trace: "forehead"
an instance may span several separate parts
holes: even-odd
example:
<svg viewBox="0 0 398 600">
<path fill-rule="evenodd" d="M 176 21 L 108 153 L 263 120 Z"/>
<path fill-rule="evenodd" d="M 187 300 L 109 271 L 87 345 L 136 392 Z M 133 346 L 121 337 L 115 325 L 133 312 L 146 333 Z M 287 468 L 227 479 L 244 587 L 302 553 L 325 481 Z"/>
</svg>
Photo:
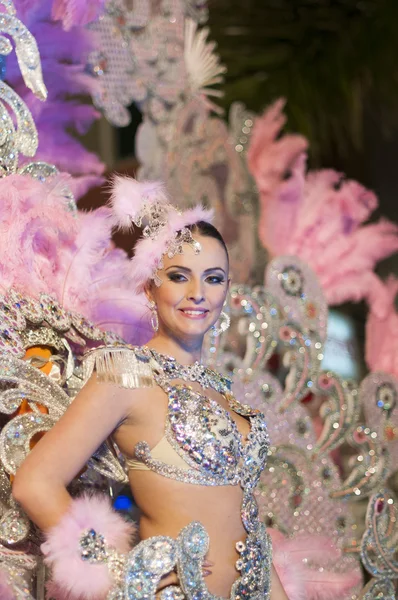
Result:
<svg viewBox="0 0 398 600">
<path fill-rule="evenodd" d="M 196 255 L 194 249 L 188 244 L 183 244 L 183 253 L 170 258 L 166 254 L 163 258 L 164 269 L 174 265 L 183 266 L 193 270 L 206 270 L 212 268 L 222 268 L 226 273 L 228 270 L 228 259 L 225 250 L 220 242 L 216 239 L 207 236 L 193 235 L 194 239 L 200 243 L 201 247 L 201 251 Z"/>
</svg>

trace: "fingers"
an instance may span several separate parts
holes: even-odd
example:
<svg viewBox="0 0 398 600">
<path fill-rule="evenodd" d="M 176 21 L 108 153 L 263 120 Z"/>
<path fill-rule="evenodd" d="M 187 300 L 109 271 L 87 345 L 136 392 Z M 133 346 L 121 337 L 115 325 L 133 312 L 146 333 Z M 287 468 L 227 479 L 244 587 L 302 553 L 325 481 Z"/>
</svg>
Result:
<svg viewBox="0 0 398 600">
<path fill-rule="evenodd" d="M 174 571 L 162 577 L 158 586 L 157 591 L 161 591 L 164 588 L 170 585 L 178 585 L 179 582 L 177 574 Z"/>
<path fill-rule="evenodd" d="M 173 585 L 179 585 L 179 580 L 176 572 L 173 571 L 162 577 L 158 586 L 157 590 L 158 592 L 168 586 Z M 214 562 L 208 561 L 210 560 L 205 560 L 202 565 L 202 571 L 203 577 L 207 577 L 212 574 L 212 571 L 208 568 L 214 566 Z"/>
</svg>

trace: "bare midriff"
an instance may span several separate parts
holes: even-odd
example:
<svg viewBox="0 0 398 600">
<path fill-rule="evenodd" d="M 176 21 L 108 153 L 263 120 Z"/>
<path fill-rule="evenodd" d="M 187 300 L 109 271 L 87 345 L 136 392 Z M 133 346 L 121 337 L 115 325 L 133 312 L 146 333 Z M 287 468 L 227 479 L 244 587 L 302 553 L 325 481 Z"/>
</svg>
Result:
<svg viewBox="0 0 398 600">
<path fill-rule="evenodd" d="M 211 593 L 229 599 L 232 584 L 240 576 L 235 566 L 238 555 L 234 545 L 241 540 L 245 540 L 246 535 L 241 519 L 242 489 L 238 486 L 203 486 L 178 482 L 149 471 L 132 471 L 130 479 L 131 489 L 136 503 L 141 513 L 139 533 L 141 540 L 158 535 L 165 535 L 175 538 L 184 527 L 193 521 L 198 521 L 205 527 L 210 539 L 209 551 L 206 559 L 215 564 L 209 568 L 213 572 L 205 578 L 206 584 Z"/>
</svg>

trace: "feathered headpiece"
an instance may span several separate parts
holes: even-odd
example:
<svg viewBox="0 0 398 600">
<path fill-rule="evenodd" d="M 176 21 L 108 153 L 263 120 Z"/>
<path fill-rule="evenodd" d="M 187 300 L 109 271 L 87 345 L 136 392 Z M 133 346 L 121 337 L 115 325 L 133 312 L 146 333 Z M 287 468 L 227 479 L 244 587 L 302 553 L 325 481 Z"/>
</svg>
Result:
<svg viewBox="0 0 398 600">
<path fill-rule="evenodd" d="M 200 245 L 193 237 L 188 227 L 200 221 L 211 222 L 214 213 L 200 205 L 184 211 L 180 211 L 169 203 L 167 194 L 161 182 L 139 182 L 129 177 L 116 176 L 113 181 L 111 192 L 111 204 L 117 225 L 122 229 L 129 229 L 134 225 L 143 228 L 143 237 L 136 243 L 134 256 L 131 261 L 130 275 L 137 289 L 141 289 L 147 281 L 153 279 L 156 285 L 160 285 L 161 281 L 157 274 L 158 269 L 163 267 L 162 259 L 165 254 L 171 258 L 177 254 L 181 254 L 183 250 L 183 244 L 189 244 L 197 254 L 201 249 Z"/>
</svg>

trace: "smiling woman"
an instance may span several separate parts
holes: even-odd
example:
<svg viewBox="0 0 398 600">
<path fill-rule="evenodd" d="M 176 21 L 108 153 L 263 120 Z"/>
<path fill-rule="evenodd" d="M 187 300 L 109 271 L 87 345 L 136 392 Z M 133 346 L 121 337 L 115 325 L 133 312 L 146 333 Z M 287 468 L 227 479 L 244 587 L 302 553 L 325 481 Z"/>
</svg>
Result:
<svg viewBox="0 0 398 600">
<path fill-rule="evenodd" d="M 229 286 L 227 250 L 217 237 L 218 231 L 207 223 L 207 235 L 201 234 L 202 227 L 200 223 L 189 229 L 201 247 L 201 251 L 197 256 L 189 245 L 183 254 L 170 258 L 166 256 L 162 259 L 164 267 L 158 274 L 161 281 L 160 287 L 151 282 L 146 289 L 148 299 L 155 303 L 158 316 L 159 328 L 151 343 L 163 352 L 174 355 L 176 343 L 180 349 L 182 340 L 184 349 L 196 360 L 200 360 L 200 354 L 202 342 L 201 338 L 217 321 L 225 301 Z"/>
<path fill-rule="evenodd" d="M 87 382 L 63 417 L 32 451 L 16 475 L 13 492 L 28 514 L 45 532 L 47 539 L 42 548 L 53 575 L 52 597 L 91 600 L 108 597 L 128 600 L 192 600 L 199 597 L 214 600 L 225 598 L 255 600 L 288 600 L 272 564 L 271 542 L 256 508 L 254 490 L 266 461 L 269 444 L 267 430 L 262 413 L 234 399 L 229 380 L 200 363 L 204 335 L 219 319 L 229 286 L 228 253 L 220 234 L 204 217 L 211 218 L 201 207 L 180 214 L 169 204 L 162 188 L 155 184 L 139 184 L 132 180 L 116 180 L 113 200 L 118 204 L 119 218 L 122 213 L 119 194 L 123 194 L 124 209 L 133 221 L 144 225 L 144 238 L 138 242 L 132 268 L 138 287 L 145 292 L 153 313 L 154 336 L 146 347 L 110 346 L 90 352 L 86 358 Z M 129 530 L 121 517 L 97 499 L 72 499 L 65 488 L 104 440 L 111 436 L 124 456 L 132 493 L 141 513 L 139 528 L 140 541 L 128 552 Z M 295 594 L 290 597 L 299 600 L 302 596 Z"/>
</svg>

